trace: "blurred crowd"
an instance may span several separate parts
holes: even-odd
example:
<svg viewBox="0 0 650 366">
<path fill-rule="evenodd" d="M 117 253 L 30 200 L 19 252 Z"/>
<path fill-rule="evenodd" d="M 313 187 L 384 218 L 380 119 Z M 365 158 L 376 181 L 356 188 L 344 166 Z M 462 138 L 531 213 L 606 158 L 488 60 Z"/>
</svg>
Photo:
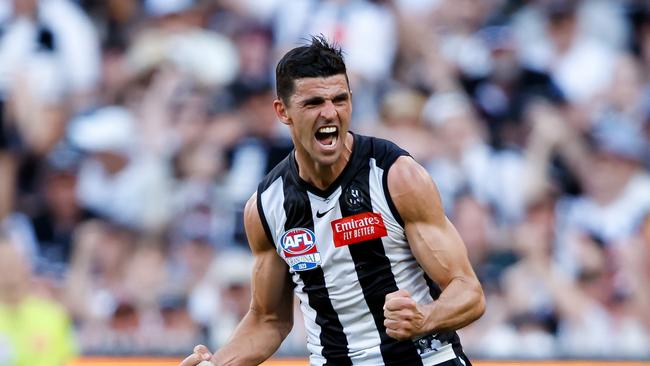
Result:
<svg viewBox="0 0 650 366">
<path fill-rule="evenodd" d="M 438 187 L 448 216 L 459 230 L 487 295 L 487 311 L 481 320 L 460 332 L 467 352 L 477 358 L 650 358 L 650 4 L 643 0 L 107 0 L 1 0 L 0 9 L 0 365 L 59 365 L 77 354 L 185 354 L 199 341 L 215 347 L 223 343 L 248 308 L 252 263 L 243 230 L 242 207 L 263 176 L 293 148 L 286 128 L 277 122 L 273 111 L 275 62 L 288 50 L 304 42 L 310 34 L 323 34 L 343 47 L 354 97 L 352 131 L 393 139 L 429 170 Z M 305 355 L 304 332 L 299 319 L 280 354 Z"/>
</svg>

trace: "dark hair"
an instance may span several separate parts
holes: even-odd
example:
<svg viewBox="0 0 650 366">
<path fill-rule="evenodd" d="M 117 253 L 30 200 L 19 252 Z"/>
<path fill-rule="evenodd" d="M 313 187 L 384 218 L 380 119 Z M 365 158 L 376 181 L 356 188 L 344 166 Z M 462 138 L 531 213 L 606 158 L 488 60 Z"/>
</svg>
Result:
<svg viewBox="0 0 650 366">
<path fill-rule="evenodd" d="M 294 90 L 294 80 L 309 77 L 326 77 L 340 74 L 344 74 L 347 80 L 346 68 L 340 48 L 329 43 L 324 36 L 311 36 L 311 43 L 308 45 L 297 47 L 286 53 L 278 63 L 276 69 L 276 88 L 278 96 L 285 104 L 288 104 L 289 99 Z"/>
</svg>

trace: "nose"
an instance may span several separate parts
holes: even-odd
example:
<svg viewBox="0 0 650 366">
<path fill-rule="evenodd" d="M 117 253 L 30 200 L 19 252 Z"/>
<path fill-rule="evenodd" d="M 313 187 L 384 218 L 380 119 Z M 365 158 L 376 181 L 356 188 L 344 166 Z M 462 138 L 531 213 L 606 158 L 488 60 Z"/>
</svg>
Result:
<svg viewBox="0 0 650 366">
<path fill-rule="evenodd" d="M 326 100 L 320 112 L 321 117 L 329 121 L 335 119 L 337 115 L 337 111 L 335 105 L 330 100 Z"/>
</svg>

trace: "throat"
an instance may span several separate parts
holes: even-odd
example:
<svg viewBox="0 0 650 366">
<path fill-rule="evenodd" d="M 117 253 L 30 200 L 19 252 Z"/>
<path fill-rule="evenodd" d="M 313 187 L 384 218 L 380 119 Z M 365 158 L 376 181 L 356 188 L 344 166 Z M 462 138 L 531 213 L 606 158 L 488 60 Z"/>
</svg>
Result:
<svg viewBox="0 0 650 366">
<path fill-rule="evenodd" d="M 342 171 L 337 172 L 332 170 L 330 166 L 328 168 L 321 170 L 317 173 L 312 175 L 304 180 L 313 186 L 321 190 L 327 190 L 336 180 Z"/>
<path fill-rule="evenodd" d="M 324 165 L 312 160 L 306 152 L 297 149 L 295 153 L 296 165 L 300 178 L 311 185 L 321 190 L 326 190 L 340 176 L 350 160 L 352 154 L 353 136 L 348 134 L 343 140 L 345 147 L 338 161 L 333 164 Z"/>
<path fill-rule="evenodd" d="M 313 186 L 321 190 L 326 190 L 338 177 L 343 171 L 347 162 L 347 160 L 331 165 L 324 166 L 312 161 L 311 164 L 302 164 L 300 161 L 299 154 L 296 152 L 296 159 L 298 163 L 298 172 L 301 179 Z"/>
</svg>

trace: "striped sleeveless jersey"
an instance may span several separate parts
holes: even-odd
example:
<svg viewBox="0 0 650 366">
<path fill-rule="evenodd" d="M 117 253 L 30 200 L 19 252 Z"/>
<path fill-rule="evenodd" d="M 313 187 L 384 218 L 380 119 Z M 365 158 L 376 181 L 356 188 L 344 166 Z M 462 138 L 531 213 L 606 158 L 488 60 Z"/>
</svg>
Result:
<svg viewBox="0 0 650 366">
<path fill-rule="evenodd" d="M 440 290 L 426 275 L 413 256 L 406 239 L 402 221 L 388 193 L 387 180 L 388 170 L 398 157 L 409 154 L 392 143 L 385 140 L 355 134 L 353 148 L 349 162 L 334 183 L 325 191 L 312 186 L 300 178 L 293 152 L 272 170 L 259 185 L 257 195 L 258 210 L 266 233 L 279 255 L 285 260 L 295 286 L 295 293 L 299 298 L 307 332 L 307 339 L 311 365 L 435 365 L 455 358 L 461 350 L 459 340 L 455 332 L 434 335 L 425 352 L 414 341 L 398 341 L 386 335 L 384 324 L 383 307 L 386 294 L 405 288 L 417 303 L 429 303 L 439 296 Z"/>
</svg>

